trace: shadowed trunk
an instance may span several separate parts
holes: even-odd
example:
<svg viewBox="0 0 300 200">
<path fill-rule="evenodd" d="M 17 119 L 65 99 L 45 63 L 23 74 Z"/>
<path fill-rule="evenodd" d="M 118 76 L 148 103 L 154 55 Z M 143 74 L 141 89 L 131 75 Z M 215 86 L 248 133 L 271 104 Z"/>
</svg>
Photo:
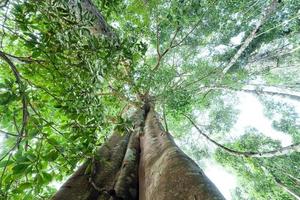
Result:
<svg viewBox="0 0 300 200">
<path fill-rule="evenodd" d="M 107 142 L 107 143 L 100 148 L 97 154 L 97 158 L 88 161 L 84 164 L 63 184 L 59 190 L 52 199 L 59 200 L 88 200 L 97 199 L 98 197 L 102 197 L 99 199 L 109 199 L 111 195 L 115 193 L 113 189 L 115 178 L 122 164 L 123 159 L 129 139 L 129 134 L 122 136 L 118 133 L 114 133 Z"/>
<path fill-rule="evenodd" d="M 55 200 L 104 200 L 127 199 L 137 199 L 138 195 L 138 169 L 140 145 L 139 144 L 139 135 L 143 127 L 144 121 L 144 114 L 143 110 L 139 110 L 133 115 L 134 125 L 134 130 L 130 133 L 122 135 L 122 133 L 115 132 L 105 144 L 100 148 L 95 157 L 91 160 L 89 160 L 80 167 L 62 186 L 52 199 Z"/>
<path fill-rule="evenodd" d="M 163 128 L 156 115 L 153 107 L 149 111 L 149 106 L 144 106 L 144 110 L 139 110 L 133 115 L 134 127 L 132 132 L 122 136 L 118 133 L 113 134 L 109 140 L 99 150 L 96 158 L 83 164 L 66 182 L 55 195 L 52 199 L 59 200 L 65 200 L 69 199 L 76 200 L 133 200 L 137 199 L 146 200 L 172 200 L 176 199 L 181 200 L 213 200 L 224 199 L 217 189 L 204 174 L 194 161 L 193 161 L 177 147 L 171 135 L 163 130 Z"/>
</svg>

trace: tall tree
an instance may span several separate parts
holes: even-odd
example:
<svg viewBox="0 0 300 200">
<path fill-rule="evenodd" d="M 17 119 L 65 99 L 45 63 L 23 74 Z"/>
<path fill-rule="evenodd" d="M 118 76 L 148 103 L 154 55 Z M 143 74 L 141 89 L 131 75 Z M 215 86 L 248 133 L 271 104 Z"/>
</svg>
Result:
<svg viewBox="0 0 300 200">
<path fill-rule="evenodd" d="M 291 0 L 281 1 L 242 0 L 234 3 L 230 1 L 204 1 L 192 0 L 172 1 L 151 0 L 147 1 L 135 0 L 122 1 L 118 0 L 48 0 L 44 1 L 30 0 L 7 0 L 0 4 L 0 132 L 3 136 L 0 144 L 4 146 L 0 151 L 0 198 L 5 199 L 205 199 L 224 199 L 216 187 L 205 175 L 197 159 L 192 160 L 186 153 L 193 157 L 195 153 L 199 159 L 212 158 L 231 170 L 240 174 L 242 178 L 236 196 L 258 199 L 291 199 L 298 195 L 297 179 L 299 148 L 299 128 L 297 111 L 293 106 L 275 102 L 280 98 L 286 97 L 293 102 L 299 101 L 298 53 L 299 43 L 299 3 Z M 241 93 L 256 94 L 264 107 L 265 115 L 272 120 L 274 129 L 286 133 L 291 139 L 291 144 L 284 145 L 260 134 L 256 129 L 251 129 L 234 140 L 228 140 L 229 134 L 239 115 L 235 106 Z M 201 134 L 203 140 L 197 142 L 192 154 L 184 148 L 184 153 L 174 142 L 188 136 L 192 139 Z M 275 115 L 282 116 L 279 120 L 271 118 Z M 54 188 L 59 183 L 64 183 L 59 189 Z M 199 132 L 194 133 L 192 127 L 196 127 Z"/>
</svg>

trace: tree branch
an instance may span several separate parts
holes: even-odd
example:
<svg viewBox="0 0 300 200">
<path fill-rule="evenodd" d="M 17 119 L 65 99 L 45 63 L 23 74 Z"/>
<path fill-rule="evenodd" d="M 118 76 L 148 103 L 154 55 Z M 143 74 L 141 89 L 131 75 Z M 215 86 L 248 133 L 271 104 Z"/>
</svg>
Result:
<svg viewBox="0 0 300 200">
<path fill-rule="evenodd" d="M 1 51 L 0 52 L 0 56 L 10 67 L 16 79 L 16 81 L 19 86 L 19 92 L 22 99 L 22 124 L 17 143 L 17 147 L 18 146 L 22 139 L 22 137 L 26 137 L 26 134 L 25 129 L 28 121 L 29 113 L 28 115 L 27 103 L 27 99 L 25 91 L 25 87 L 21 79 L 20 73 L 18 71 L 16 67 L 8 57 Z"/>
<path fill-rule="evenodd" d="M 231 149 L 219 143 L 212 139 L 200 129 L 192 119 L 188 116 L 184 114 L 181 115 L 183 115 L 188 119 L 201 135 L 205 137 L 206 139 L 214 144 L 227 152 L 232 155 L 238 156 L 251 157 L 261 158 L 278 156 L 285 155 L 295 152 L 300 152 L 300 143 L 297 143 L 284 147 L 270 151 L 260 152 L 244 152 Z"/>
<path fill-rule="evenodd" d="M 277 185 L 278 186 L 284 190 L 286 192 L 295 198 L 295 199 L 300 200 L 300 196 L 290 189 L 285 185 L 283 184 L 281 180 L 276 177 L 272 172 L 271 174 L 273 177 Z"/>
<path fill-rule="evenodd" d="M 19 135 L 7 132 L 8 131 L 0 130 L 1 133 L 11 136 L 18 137 Z"/>
<path fill-rule="evenodd" d="M 6 7 L 9 1 L 10 0 L 5 0 L 4 2 L 0 2 L 4 4 L 0 5 L 0 8 L 2 8 Z"/>
<path fill-rule="evenodd" d="M 157 44 L 157 47 L 158 57 L 156 66 L 154 67 L 152 71 L 154 72 L 157 71 L 160 65 L 160 63 L 162 59 L 171 49 L 175 47 L 174 45 L 173 47 L 173 44 L 175 40 L 180 29 L 178 26 L 171 40 L 169 46 L 162 52 L 164 53 L 160 53 L 160 52 L 159 48 L 160 44 Z M 159 43 L 159 40 L 158 41 Z"/>
<path fill-rule="evenodd" d="M 95 35 L 104 35 L 110 38 L 113 38 L 115 35 L 112 30 L 110 26 L 107 23 L 104 17 L 99 11 L 97 7 L 95 6 L 91 0 L 81 0 L 79 5 L 78 5 L 76 0 L 71 0 L 69 4 L 73 9 L 77 15 L 81 15 L 83 14 L 81 10 L 85 10 L 84 11 L 89 13 L 94 19 L 94 23 L 92 27 L 90 27 L 90 32 Z M 77 8 L 77 6 L 81 6 L 81 9 Z"/>
<path fill-rule="evenodd" d="M 236 88 L 228 86 L 203 86 L 205 87 L 200 87 L 200 89 L 211 90 L 230 90 L 238 92 L 244 92 L 251 93 L 257 95 L 262 94 L 271 95 L 275 95 L 283 97 L 285 97 L 298 101 L 300 101 L 300 94 L 298 91 L 298 94 L 293 91 L 286 89 L 282 90 L 282 88 L 275 88 L 276 89 L 272 91 L 271 89 L 266 87 L 258 88 L 245 87 L 243 88 Z M 279 90 L 278 89 L 281 89 L 281 91 Z M 248 86 L 252 86 L 250 85 L 249 85 Z M 277 89 L 277 91 L 275 90 Z"/>
</svg>

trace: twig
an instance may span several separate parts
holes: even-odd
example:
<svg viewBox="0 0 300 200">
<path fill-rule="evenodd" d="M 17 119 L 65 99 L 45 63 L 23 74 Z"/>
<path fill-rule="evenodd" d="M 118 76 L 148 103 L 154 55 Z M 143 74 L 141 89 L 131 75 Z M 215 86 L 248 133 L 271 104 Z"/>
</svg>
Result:
<svg viewBox="0 0 300 200">
<path fill-rule="evenodd" d="M 2 181 L 6 170 L 8 165 L 9 160 L 10 161 L 12 154 L 13 153 L 10 153 L 5 165 L 5 166 L 2 172 L 0 180 L 0 189 L 2 185 Z"/>
</svg>

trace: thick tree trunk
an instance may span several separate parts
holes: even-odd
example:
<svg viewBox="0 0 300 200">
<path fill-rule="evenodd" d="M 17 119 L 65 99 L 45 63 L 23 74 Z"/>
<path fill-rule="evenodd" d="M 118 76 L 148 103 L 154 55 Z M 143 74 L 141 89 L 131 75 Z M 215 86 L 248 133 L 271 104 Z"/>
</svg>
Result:
<svg viewBox="0 0 300 200">
<path fill-rule="evenodd" d="M 224 199 L 222 195 L 204 174 L 194 161 L 193 161 L 176 146 L 171 135 L 163 130 L 163 128 L 159 121 L 153 108 L 149 110 L 149 106 L 145 106 L 143 110 L 138 111 L 133 117 L 134 122 L 134 129 L 131 134 L 122 135 L 118 133 L 113 134 L 106 144 L 101 147 L 98 152 L 97 157 L 83 164 L 67 181 L 54 196 L 52 200 L 113 200 L 117 199 L 130 200 L 134 200 L 138 199 L 145 200 L 197 200 Z"/>
<path fill-rule="evenodd" d="M 164 131 L 162 126 L 157 117 L 155 112 L 152 107 L 147 116 L 145 124 L 144 135 L 140 137 L 141 149 L 139 172 L 139 200 L 175 200 L 173 199 L 181 200 L 197 200 L 224 199 L 224 198 L 213 184 L 205 175 L 193 160 L 192 160 L 178 148 L 170 134 Z"/>
</svg>

